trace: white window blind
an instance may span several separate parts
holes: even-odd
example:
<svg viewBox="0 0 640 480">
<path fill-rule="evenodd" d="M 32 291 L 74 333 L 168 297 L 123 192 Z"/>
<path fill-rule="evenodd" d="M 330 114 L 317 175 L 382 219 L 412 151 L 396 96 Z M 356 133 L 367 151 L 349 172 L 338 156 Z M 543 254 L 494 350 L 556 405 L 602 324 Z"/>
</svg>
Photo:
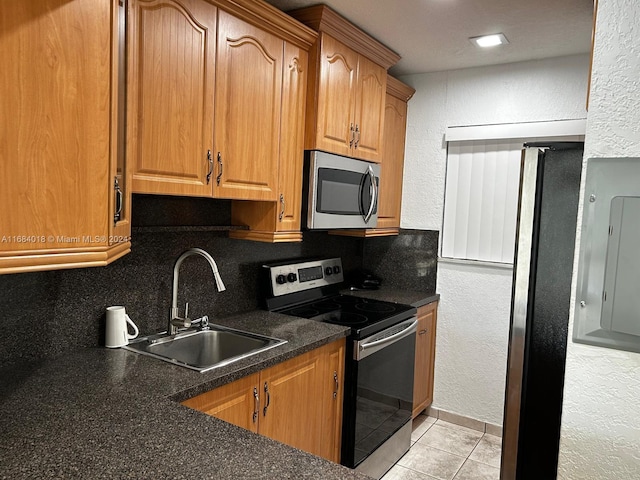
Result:
<svg viewBox="0 0 640 480">
<path fill-rule="evenodd" d="M 448 146 L 442 248 L 442 257 L 504 263 L 513 263 L 519 183 L 521 154 L 523 143 L 532 139 L 490 140 L 450 142 Z"/>
<path fill-rule="evenodd" d="M 539 141 L 584 141 L 586 119 L 526 123 L 447 127 L 446 138 L 448 145 L 441 257 L 447 258 L 493 262 L 512 264 L 514 255 L 521 156 L 524 143 Z"/>
</svg>

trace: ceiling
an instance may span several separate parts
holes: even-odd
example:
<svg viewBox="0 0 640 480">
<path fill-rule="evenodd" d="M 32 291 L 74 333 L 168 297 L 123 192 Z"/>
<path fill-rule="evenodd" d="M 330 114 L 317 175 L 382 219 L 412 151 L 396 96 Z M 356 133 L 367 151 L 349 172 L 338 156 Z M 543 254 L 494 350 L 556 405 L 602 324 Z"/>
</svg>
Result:
<svg viewBox="0 0 640 480">
<path fill-rule="evenodd" d="M 389 70 L 394 75 L 430 72 L 508 63 L 577 54 L 589 52 L 591 39 L 593 0 L 324 0 L 326 4 L 403 57 L 398 64 Z M 468 37 L 503 32 L 510 44 L 482 50 L 468 42 Z M 323 0 L 266 0 L 267 2 L 284 11 L 317 4 Z"/>
</svg>

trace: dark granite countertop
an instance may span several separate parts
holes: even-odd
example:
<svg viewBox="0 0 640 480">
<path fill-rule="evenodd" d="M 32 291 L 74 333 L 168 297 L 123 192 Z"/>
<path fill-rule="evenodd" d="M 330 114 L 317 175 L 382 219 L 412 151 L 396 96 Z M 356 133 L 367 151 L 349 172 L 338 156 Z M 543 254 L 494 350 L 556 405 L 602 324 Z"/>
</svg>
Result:
<svg viewBox="0 0 640 480">
<path fill-rule="evenodd" d="M 416 307 L 420 307 L 439 300 L 440 295 L 436 293 L 428 293 L 416 291 L 395 289 L 384 286 L 376 290 L 367 290 L 363 289 L 353 290 L 343 290 L 340 293 L 378 300 L 404 304 Z"/>
<path fill-rule="evenodd" d="M 122 349 L 86 348 L 56 359 L 1 370 L 0 399 L 0 478 L 109 478 L 296 479 L 367 479 L 367 476 L 182 406 L 178 402 L 345 336 L 346 328 L 262 311 L 255 311 L 213 321 L 222 324 L 288 340 L 287 344 L 227 366 L 203 374 Z"/>
</svg>

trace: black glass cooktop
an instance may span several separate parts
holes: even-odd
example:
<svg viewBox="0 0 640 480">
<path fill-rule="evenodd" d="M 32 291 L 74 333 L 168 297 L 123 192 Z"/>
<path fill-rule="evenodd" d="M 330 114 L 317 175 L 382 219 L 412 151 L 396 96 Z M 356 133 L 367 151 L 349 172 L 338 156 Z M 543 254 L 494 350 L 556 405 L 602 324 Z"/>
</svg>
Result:
<svg viewBox="0 0 640 480">
<path fill-rule="evenodd" d="M 351 327 L 351 338 L 360 339 L 375 333 L 413 316 L 416 312 L 416 308 L 406 305 L 369 299 L 348 295 L 334 295 L 299 305 L 279 310 L 280 313 Z"/>
</svg>

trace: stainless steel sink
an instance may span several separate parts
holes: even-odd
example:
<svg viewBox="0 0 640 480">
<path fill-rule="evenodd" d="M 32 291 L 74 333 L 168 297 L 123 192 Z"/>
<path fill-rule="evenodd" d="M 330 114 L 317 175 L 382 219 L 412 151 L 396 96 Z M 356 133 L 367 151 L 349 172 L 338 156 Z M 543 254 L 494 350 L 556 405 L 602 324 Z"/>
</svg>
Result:
<svg viewBox="0 0 640 480">
<path fill-rule="evenodd" d="M 151 356 L 178 365 L 202 372 L 208 371 L 265 351 L 285 343 L 287 341 L 217 325 L 209 325 L 209 330 L 189 330 L 180 332 L 174 336 L 164 333 L 143 337 L 122 348 L 138 353 Z"/>
</svg>

